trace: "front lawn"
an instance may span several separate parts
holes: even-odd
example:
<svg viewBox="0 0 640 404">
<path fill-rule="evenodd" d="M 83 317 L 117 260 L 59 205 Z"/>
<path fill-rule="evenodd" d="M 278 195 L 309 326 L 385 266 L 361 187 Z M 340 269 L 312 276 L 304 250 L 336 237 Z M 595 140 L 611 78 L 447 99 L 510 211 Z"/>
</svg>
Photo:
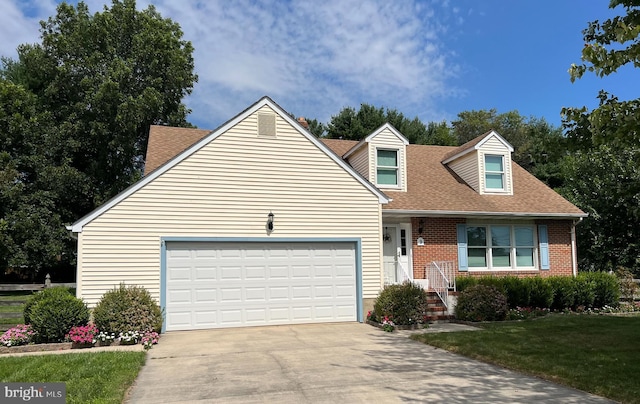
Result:
<svg viewBox="0 0 640 404">
<path fill-rule="evenodd" d="M 413 339 L 476 359 L 506 367 L 625 403 L 640 403 L 640 327 L 640 316 L 624 317 L 589 315 L 554 314 L 534 320 L 515 322 L 499 322 L 478 324 L 484 331 L 413 335 Z"/>
<path fill-rule="evenodd" d="M 67 403 L 121 403 L 127 390 L 133 383 L 145 361 L 146 352 L 130 352 L 117 351 L 113 352 L 83 353 L 56 354 L 16 357 L 0 357 L 0 382 L 66 382 Z"/>
</svg>

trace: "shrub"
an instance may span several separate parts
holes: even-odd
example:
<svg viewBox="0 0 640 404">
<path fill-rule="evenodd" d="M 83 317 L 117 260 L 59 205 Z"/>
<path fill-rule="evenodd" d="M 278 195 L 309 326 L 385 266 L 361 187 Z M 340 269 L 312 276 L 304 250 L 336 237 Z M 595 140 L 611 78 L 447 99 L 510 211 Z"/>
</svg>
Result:
<svg viewBox="0 0 640 404">
<path fill-rule="evenodd" d="M 597 308 L 601 308 L 606 306 L 615 307 L 619 306 L 620 292 L 620 285 L 616 276 L 605 272 L 591 272 L 585 274 L 588 278 L 592 280 L 594 284 L 594 299 L 593 306 Z"/>
<path fill-rule="evenodd" d="M 553 301 L 551 307 L 554 310 L 561 311 L 571 309 L 574 305 L 576 294 L 576 285 L 573 277 L 563 276 L 556 276 L 548 278 L 549 283 L 553 290 Z"/>
<path fill-rule="evenodd" d="M 456 277 L 456 289 L 459 293 L 467 289 L 468 287 L 473 286 L 478 284 L 477 278 L 470 276 L 459 276 L 461 277 Z"/>
<path fill-rule="evenodd" d="M 633 273 L 628 269 L 623 267 L 619 267 L 616 271 L 616 275 L 618 279 L 620 286 L 620 292 L 623 298 L 628 301 L 633 301 L 636 292 L 638 287 L 634 280 Z"/>
<path fill-rule="evenodd" d="M 407 281 L 399 285 L 390 285 L 384 288 L 374 303 L 374 314 L 377 319 L 383 319 L 385 316 L 393 320 L 396 325 L 410 325 L 422 322 L 423 318 L 426 313 L 427 303 L 427 293 L 423 288 L 413 283 Z"/>
<path fill-rule="evenodd" d="M 24 306 L 23 313 L 25 324 L 31 324 L 31 313 L 34 306 L 38 303 L 44 299 L 50 298 L 54 296 L 64 296 L 68 295 L 75 296 L 75 294 L 72 294 L 70 288 L 60 287 L 52 287 L 43 290 L 32 295 L 28 298 Z"/>
<path fill-rule="evenodd" d="M 529 306 L 536 308 L 550 308 L 553 302 L 554 292 L 549 282 L 544 278 L 537 276 L 535 277 L 527 278 L 523 279 L 524 283 L 529 285 L 530 293 Z"/>
<path fill-rule="evenodd" d="M 459 294 L 455 312 L 458 319 L 466 321 L 500 321 L 505 319 L 508 311 L 507 296 L 494 286 L 476 285 L 468 288 Z"/>
<path fill-rule="evenodd" d="M 576 293 L 573 308 L 574 310 L 579 308 L 583 309 L 592 307 L 595 299 L 595 282 L 591 279 L 584 273 L 582 273 L 577 275 L 574 279 Z"/>
<path fill-rule="evenodd" d="M 38 293 L 37 301 L 29 307 L 29 319 L 34 331 L 36 332 L 36 342 L 60 342 L 64 341 L 66 334 L 75 326 L 82 326 L 87 324 L 89 319 L 89 310 L 83 301 L 70 294 L 66 290 L 61 292 L 59 287 L 58 288 L 46 289 Z"/>
<path fill-rule="evenodd" d="M 98 329 L 110 333 L 119 333 L 133 331 L 150 331 L 161 332 L 163 318 L 161 309 L 147 290 L 142 287 L 134 286 L 126 287 L 123 283 L 119 287 L 106 292 L 98 303 L 93 311 L 93 319 Z"/>
<path fill-rule="evenodd" d="M 531 294 L 531 284 L 524 279 L 518 278 L 514 276 L 507 276 L 503 278 L 504 291 L 507 296 L 508 305 L 511 309 L 515 309 L 519 307 L 526 307 L 530 306 Z"/>
</svg>

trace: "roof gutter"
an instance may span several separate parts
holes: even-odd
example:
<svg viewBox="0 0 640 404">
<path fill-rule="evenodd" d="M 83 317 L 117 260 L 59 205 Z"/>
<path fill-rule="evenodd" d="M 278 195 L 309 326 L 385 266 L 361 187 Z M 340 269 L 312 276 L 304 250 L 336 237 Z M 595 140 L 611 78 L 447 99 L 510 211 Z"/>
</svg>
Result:
<svg viewBox="0 0 640 404">
<path fill-rule="evenodd" d="M 418 216 L 437 217 L 467 217 L 474 216 L 498 218 L 522 218 L 524 217 L 532 219 L 567 219 L 569 218 L 581 220 L 589 215 L 585 213 L 552 213 L 530 212 L 496 212 L 474 211 L 457 211 L 435 210 L 414 210 L 392 209 L 382 209 L 383 216 L 414 217 Z"/>
</svg>

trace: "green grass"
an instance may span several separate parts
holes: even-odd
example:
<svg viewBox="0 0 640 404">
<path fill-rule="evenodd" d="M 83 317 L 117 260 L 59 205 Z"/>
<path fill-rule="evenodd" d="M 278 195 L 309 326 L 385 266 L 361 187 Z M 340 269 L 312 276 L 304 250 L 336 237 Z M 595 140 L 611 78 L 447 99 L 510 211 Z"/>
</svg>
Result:
<svg viewBox="0 0 640 404">
<path fill-rule="evenodd" d="M 131 386 L 145 361 L 146 356 L 145 352 L 131 352 L 116 351 L 112 352 L 56 354 L 16 357 L 0 357 L 0 382 L 66 382 L 67 403 L 121 403 L 127 390 Z"/>
<path fill-rule="evenodd" d="M 8 328 L 12 325 L 24 323 L 24 318 L 22 317 L 22 313 L 24 308 L 24 304 L 17 306 L 8 306 L 0 305 L 0 313 L 21 313 L 17 318 L 0 318 L 0 330 Z M 29 298 L 33 293 L 29 291 L 23 291 L 9 292 L 5 291 L 0 293 L 0 301 L 10 301 L 14 302 L 19 301 L 24 301 Z"/>
<path fill-rule="evenodd" d="M 0 300 L 7 301 L 24 301 L 28 299 L 32 294 L 31 292 L 0 292 Z"/>
<path fill-rule="evenodd" d="M 568 315 L 556 314 L 530 321 L 485 323 L 478 325 L 485 330 L 464 332 L 414 335 L 414 339 L 479 360 L 499 365 L 543 378 L 625 403 L 640 403 L 640 327 L 640 316 L 624 317 L 585 315 Z"/>
<path fill-rule="evenodd" d="M 17 306 L 8 306 L 0 305 L 0 313 L 17 313 L 22 314 L 24 306 L 23 305 Z"/>
</svg>

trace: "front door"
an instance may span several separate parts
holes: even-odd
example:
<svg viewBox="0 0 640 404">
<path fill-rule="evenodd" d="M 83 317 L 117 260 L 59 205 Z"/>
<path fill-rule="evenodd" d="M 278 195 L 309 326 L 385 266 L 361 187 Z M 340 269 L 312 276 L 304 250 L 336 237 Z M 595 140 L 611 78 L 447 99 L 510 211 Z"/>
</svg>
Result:
<svg viewBox="0 0 640 404">
<path fill-rule="evenodd" d="M 394 224 L 392 225 L 385 225 L 383 229 L 383 252 L 384 274 L 384 284 L 390 284 L 399 283 L 411 279 L 410 260 L 409 261 L 411 244 L 410 237 L 410 224 Z"/>
</svg>

